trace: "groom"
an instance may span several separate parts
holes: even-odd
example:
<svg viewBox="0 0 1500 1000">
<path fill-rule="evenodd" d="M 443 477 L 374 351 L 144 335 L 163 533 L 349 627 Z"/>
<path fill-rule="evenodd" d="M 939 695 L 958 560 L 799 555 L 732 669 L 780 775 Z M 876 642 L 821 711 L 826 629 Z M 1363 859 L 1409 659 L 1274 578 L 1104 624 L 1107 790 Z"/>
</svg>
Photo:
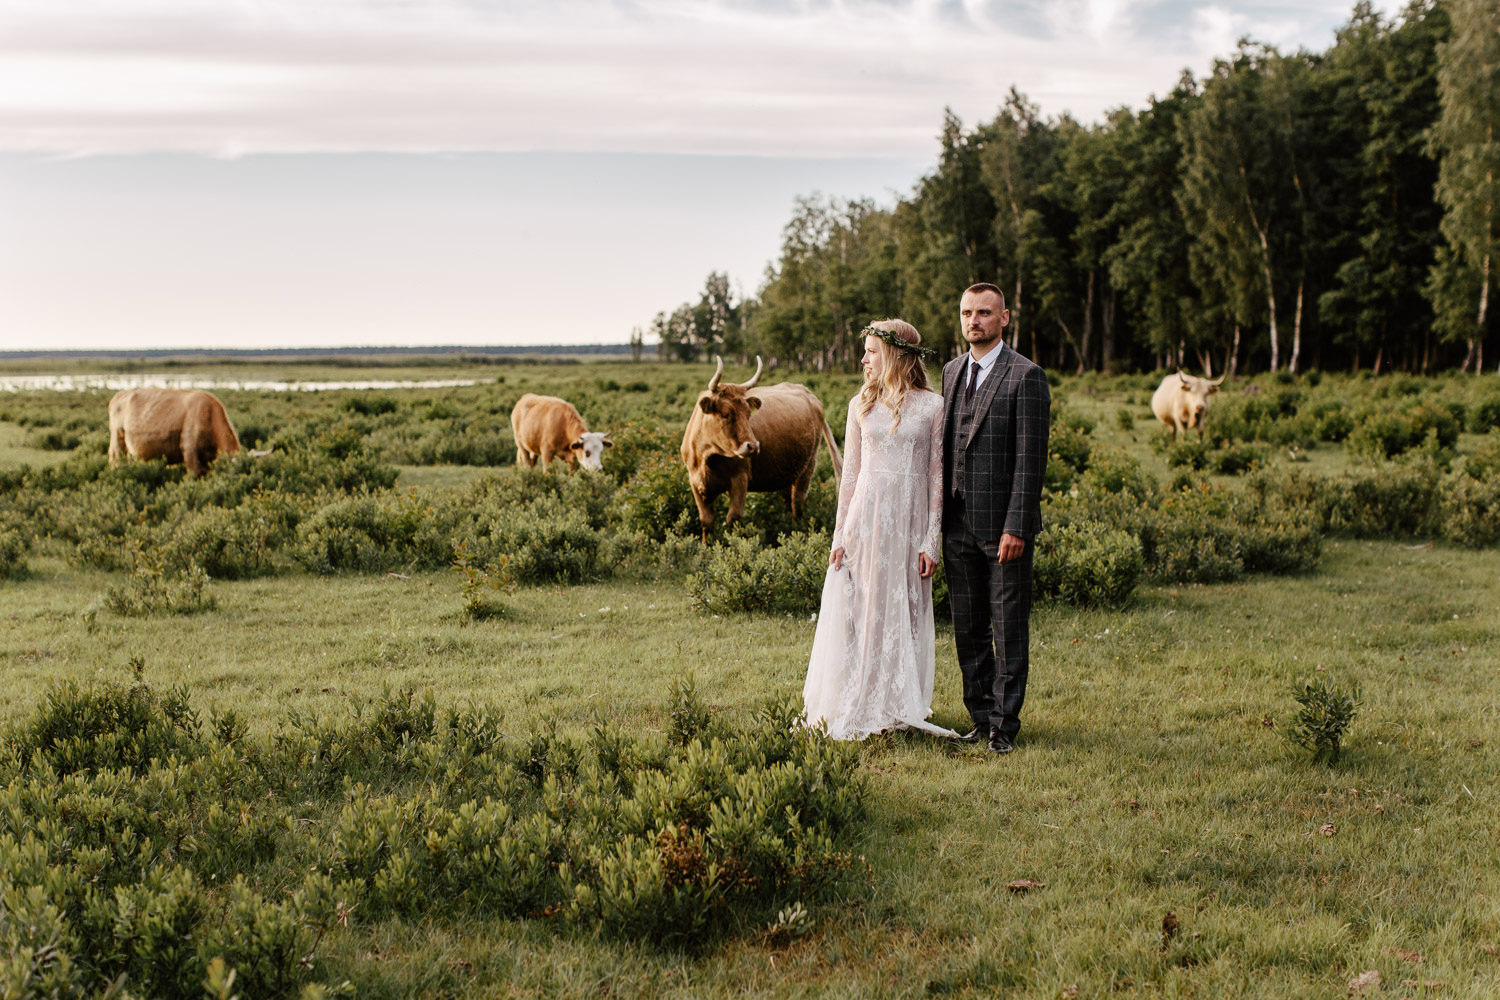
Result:
<svg viewBox="0 0 1500 1000">
<path fill-rule="evenodd" d="M 1034 540 L 1040 528 L 1040 500 L 1047 459 L 1050 394 L 1043 370 L 1001 340 L 1009 315 L 1001 289 L 982 282 L 964 291 L 960 305 L 961 331 L 969 350 L 945 366 L 942 381 L 944 405 L 944 473 L 943 552 L 965 703 L 975 726 L 963 739 L 971 742 L 987 736 L 989 749 L 998 755 L 1011 752 L 1018 732 L 1027 679 Z"/>
</svg>

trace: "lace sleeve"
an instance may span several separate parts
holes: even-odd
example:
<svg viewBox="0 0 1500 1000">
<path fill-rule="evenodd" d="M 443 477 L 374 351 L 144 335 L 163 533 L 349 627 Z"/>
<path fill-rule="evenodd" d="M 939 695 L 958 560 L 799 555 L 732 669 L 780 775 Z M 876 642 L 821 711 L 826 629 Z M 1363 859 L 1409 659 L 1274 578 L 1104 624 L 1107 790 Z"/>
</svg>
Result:
<svg viewBox="0 0 1500 1000">
<path fill-rule="evenodd" d="M 943 409 L 939 397 L 939 404 L 932 416 L 928 472 L 929 476 L 929 502 L 927 530 L 923 542 L 922 549 L 935 563 L 939 557 L 943 496 L 943 448 L 944 442 Z"/>
<path fill-rule="evenodd" d="M 831 547 L 835 549 L 843 547 L 843 533 L 846 517 L 852 498 L 860 467 L 861 453 L 861 428 L 856 415 L 859 398 L 857 394 L 849 403 L 843 454 L 843 474 L 840 482 L 836 524 Z"/>
</svg>

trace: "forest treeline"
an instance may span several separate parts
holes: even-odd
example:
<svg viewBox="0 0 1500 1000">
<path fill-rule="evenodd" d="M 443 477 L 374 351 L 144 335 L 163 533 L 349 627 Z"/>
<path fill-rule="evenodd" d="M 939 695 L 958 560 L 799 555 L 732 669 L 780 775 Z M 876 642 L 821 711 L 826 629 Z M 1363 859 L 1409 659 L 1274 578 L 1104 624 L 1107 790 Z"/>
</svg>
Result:
<svg viewBox="0 0 1500 1000">
<path fill-rule="evenodd" d="M 1125 371 L 1180 366 L 1210 373 L 1317 369 L 1482 370 L 1500 360 L 1489 303 L 1500 187 L 1500 0 L 1415 0 L 1394 19 L 1361 1 L 1327 52 L 1286 54 L 1246 39 L 1203 80 L 1185 72 L 1174 90 L 1138 111 L 1120 108 L 1097 124 L 1041 117 L 1038 108 L 1013 88 L 993 120 L 968 128 L 950 111 L 943 116 L 937 165 L 891 208 L 815 195 L 797 200 L 780 249 L 756 295 L 737 300 L 727 274 L 711 273 L 699 300 L 657 315 L 650 329 L 662 358 L 689 360 L 719 353 L 744 359 L 759 353 L 786 366 L 823 370 L 851 366 L 863 350 L 858 331 L 870 320 L 897 315 L 914 322 L 945 359 L 957 352 L 957 292 L 978 280 L 1004 287 L 1013 318 L 1007 340 L 1038 362 L 1062 372 Z M 648 335 L 631 334 L 637 357 Z"/>
</svg>

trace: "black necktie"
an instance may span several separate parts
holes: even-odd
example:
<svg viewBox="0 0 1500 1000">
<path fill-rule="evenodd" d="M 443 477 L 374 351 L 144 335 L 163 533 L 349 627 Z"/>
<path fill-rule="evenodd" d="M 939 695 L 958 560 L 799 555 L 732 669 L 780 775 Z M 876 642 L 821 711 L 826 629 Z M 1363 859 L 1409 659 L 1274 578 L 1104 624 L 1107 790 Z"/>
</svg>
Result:
<svg viewBox="0 0 1500 1000">
<path fill-rule="evenodd" d="M 969 367 L 971 375 L 966 388 L 966 401 L 972 400 L 976 390 L 980 367 L 979 364 L 971 359 Z"/>
</svg>

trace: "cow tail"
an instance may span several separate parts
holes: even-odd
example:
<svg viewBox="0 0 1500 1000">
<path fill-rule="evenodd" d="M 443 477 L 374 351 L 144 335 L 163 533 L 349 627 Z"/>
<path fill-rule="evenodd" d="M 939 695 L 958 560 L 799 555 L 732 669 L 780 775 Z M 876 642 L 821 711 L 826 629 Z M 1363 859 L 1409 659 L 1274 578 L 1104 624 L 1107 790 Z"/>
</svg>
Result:
<svg viewBox="0 0 1500 1000">
<path fill-rule="evenodd" d="M 825 418 L 821 418 L 823 438 L 829 450 L 835 474 L 835 482 L 842 482 L 842 459 L 830 427 Z"/>
</svg>

